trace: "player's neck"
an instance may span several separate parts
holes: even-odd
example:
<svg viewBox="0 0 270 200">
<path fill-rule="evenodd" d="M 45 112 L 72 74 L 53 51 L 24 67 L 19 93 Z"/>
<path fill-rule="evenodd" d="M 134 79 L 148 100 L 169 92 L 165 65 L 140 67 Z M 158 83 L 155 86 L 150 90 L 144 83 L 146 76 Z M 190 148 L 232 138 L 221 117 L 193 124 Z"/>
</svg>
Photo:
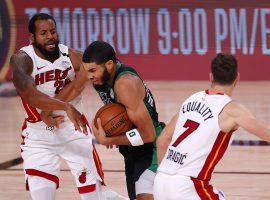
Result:
<svg viewBox="0 0 270 200">
<path fill-rule="evenodd" d="M 57 59 L 59 58 L 59 54 L 47 56 L 40 52 L 39 49 L 37 49 L 34 45 L 34 49 L 37 56 L 45 60 L 47 60 L 51 62 L 52 63 Z"/>
<path fill-rule="evenodd" d="M 115 79 L 116 70 L 116 66 L 114 66 L 111 70 L 110 74 L 110 78 L 108 82 L 111 87 L 113 85 L 114 77 Z"/>
<path fill-rule="evenodd" d="M 209 90 L 209 94 L 225 94 L 229 96 L 231 96 L 232 92 L 232 86 L 230 85 L 214 85 L 212 84 L 211 88 Z"/>
</svg>

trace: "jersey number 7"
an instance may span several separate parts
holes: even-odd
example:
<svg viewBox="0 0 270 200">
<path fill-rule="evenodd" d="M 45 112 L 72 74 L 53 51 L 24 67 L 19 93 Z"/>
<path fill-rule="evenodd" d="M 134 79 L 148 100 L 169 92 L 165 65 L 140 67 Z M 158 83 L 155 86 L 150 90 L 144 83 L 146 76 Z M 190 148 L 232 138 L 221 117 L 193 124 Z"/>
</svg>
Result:
<svg viewBox="0 0 270 200">
<path fill-rule="evenodd" d="M 186 128 L 188 128 L 184 131 L 185 132 L 181 134 L 172 145 L 174 147 L 178 146 L 180 143 L 182 141 L 192 133 L 198 128 L 200 124 L 194 121 L 188 119 L 185 123 L 183 127 Z"/>
</svg>

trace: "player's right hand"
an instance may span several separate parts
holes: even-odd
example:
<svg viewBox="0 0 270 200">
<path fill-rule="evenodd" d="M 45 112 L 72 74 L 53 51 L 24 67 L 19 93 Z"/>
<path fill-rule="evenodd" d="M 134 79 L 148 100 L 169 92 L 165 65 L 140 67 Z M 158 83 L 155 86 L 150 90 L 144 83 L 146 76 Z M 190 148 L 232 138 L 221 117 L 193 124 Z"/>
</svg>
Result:
<svg viewBox="0 0 270 200">
<path fill-rule="evenodd" d="M 77 110 L 76 109 L 75 107 L 68 103 L 65 105 L 67 105 L 66 110 L 65 110 L 67 114 L 68 117 L 74 125 L 76 130 L 77 130 L 84 133 L 85 135 L 89 135 L 88 134 L 86 126 L 86 123 L 81 113 Z"/>
</svg>

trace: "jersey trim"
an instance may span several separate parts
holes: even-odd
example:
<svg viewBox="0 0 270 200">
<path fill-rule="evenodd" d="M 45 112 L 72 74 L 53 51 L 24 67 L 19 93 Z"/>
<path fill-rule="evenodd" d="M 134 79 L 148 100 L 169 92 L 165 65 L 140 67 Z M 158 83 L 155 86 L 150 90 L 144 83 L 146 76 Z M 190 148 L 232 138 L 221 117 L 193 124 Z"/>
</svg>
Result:
<svg viewBox="0 0 270 200">
<path fill-rule="evenodd" d="M 210 185 L 208 181 L 204 181 L 193 178 L 190 179 L 193 181 L 193 182 L 197 193 L 201 199 L 214 200 L 219 200 L 219 196 L 215 193 L 214 192 L 212 185 Z"/>
<path fill-rule="evenodd" d="M 198 176 L 199 181 L 200 180 L 204 180 L 209 181 L 211 178 L 211 176 L 216 165 L 222 157 L 224 154 L 229 144 L 230 139 L 232 135 L 233 131 L 229 132 L 230 133 L 225 133 L 221 131 L 220 131 L 216 140 L 209 155 L 208 156 L 204 165 L 201 171 Z"/>
<path fill-rule="evenodd" d="M 56 189 L 60 188 L 59 187 L 59 178 L 57 176 L 50 174 L 49 174 L 45 172 L 40 171 L 35 169 L 25 169 L 25 173 L 29 175 L 36 176 L 38 176 L 44 178 L 53 182 L 56 184 Z M 26 190 L 29 190 L 28 181 L 26 184 Z"/>
<path fill-rule="evenodd" d="M 102 169 L 102 165 L 99 157 L 94 145 L 93 146 L 93 156 L 97 171 L 101 179 L 102 185 L 105 185 L 104 178 L 104 174 Z"/>
<path fill-rule="evenodd" d="M 25 100 L 23 100 L 22 96 L 21 98 L 22 102 L 28 117 L 27 118 L 26 120 L 29 122 L 34 123 L 41 121 L 41 119 L 40 115 L 36 109 L 36 108 L 33 107 L 26 103 Z"/>
<path fill-rule="evenodd" d="M 93 185 L 89 185 L 81 187 L 78 187 L 78 190 L 79 194 L 89 193 L 95 191 L 96 190 L 96 186 L 94 183 Z"/>
</svg>

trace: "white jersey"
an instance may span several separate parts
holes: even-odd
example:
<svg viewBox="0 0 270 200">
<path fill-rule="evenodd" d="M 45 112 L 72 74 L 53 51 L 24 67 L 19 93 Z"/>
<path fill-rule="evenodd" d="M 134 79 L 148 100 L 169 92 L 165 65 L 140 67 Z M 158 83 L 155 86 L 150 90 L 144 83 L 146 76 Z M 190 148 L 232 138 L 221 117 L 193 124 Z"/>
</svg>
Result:
<svg viewBox="0 0 270 200">
<path fill-rule="evenodd" d="M 75 72 L 71 61 L 69 56 L 68 47 L 59 43 L 60 57 L 52 63 L 49 61 L 41 58 L 36 54 L 32 45 L 21 48 L 21 50 L 27 53 L 31 58 L 33 62 L 33 70 L 31 76 L 34 78 L 37 90 L 38 90 L 47 95 L 53 97 L 61 91 L 65 85 L 72 81 L 75 77 Z M 26 117 L 27 127 L 38 128 L 36 129 L 43 128 L 48 128 L 44 122 L 42 122 L 40 116 L 41 110 L 33 107 L 29 105 L 22 99 L 24 107 L 26 111 Z M 67 117 L 65 111 L 54 111 L 52 115 L 61 115 L 65 116 L 65 122 L 61 124 L 61 127 L 74 127 L 71 121 Z M 81 94 L 70 103 L 75 106 L 77 110 L 82 111 Z"/>
<path fill-rule="evenodd" d="M 161 172 L 172 175 L 176 174 L 184 176 L 188 176 L 197 179 L 207 181 L 211 179 L 211 175 L 216 165 L 219 161 L 232 140 L 232 133 L 225 133 L 221 131 L 218 121 L 218 117 L 224 106 L 230 102 L 231 98 L 224 94 L 209 95 L 207 90 L 205 90 L 194 94 L 185 101 L 181 107 L 172 140 L 162 161 L 158 169 L 159 172 Z"/>
</svg>

